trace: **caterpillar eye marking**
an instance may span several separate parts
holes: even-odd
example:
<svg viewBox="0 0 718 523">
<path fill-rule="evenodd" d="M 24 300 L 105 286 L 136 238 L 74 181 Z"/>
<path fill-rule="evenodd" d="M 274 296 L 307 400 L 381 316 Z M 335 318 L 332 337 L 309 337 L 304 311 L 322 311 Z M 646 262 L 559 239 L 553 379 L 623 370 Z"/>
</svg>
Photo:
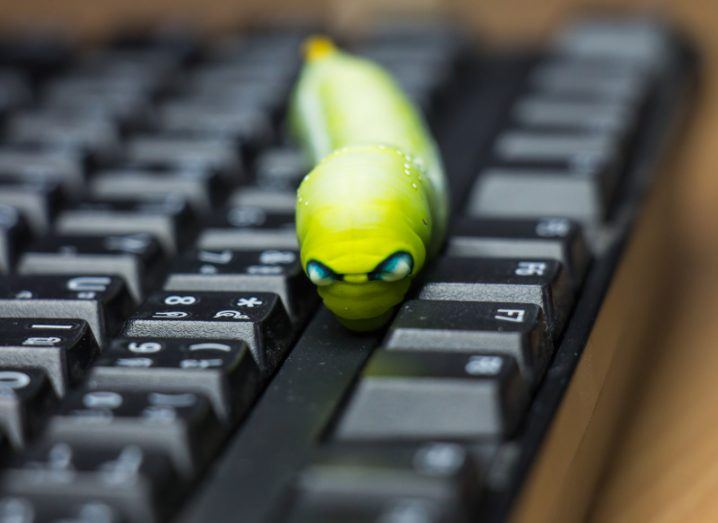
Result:
<svg viewBox="0 0 718 523">
<path fill-rule="evenodd" d="M 412 256 L 406 252 L 400 251 L 391 255 L 378 265 L 369 275 L 369 280 L 378 280 L 388 282 L 393 282 L 401 280 L 410 275 L 413 269 L 414 263 Z"/>
<path fill-rule="evenodd" d="M 326 286 L 331 284 L 336 281 L 338 281 L 342 278 L 322 263 L 315 260 L 312 260 L 307 263 L 306 271 L 309 278 L 316 286 Z"/>
</svg>

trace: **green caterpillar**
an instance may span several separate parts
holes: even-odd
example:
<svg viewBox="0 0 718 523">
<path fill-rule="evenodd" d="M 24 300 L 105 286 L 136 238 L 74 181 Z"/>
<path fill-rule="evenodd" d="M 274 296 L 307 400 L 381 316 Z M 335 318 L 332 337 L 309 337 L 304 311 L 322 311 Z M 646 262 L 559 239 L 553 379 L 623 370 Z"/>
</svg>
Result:
<svg viewBox="0 0 718 523">
<path fill-rule="evenodd" d="M 297 192 L 296 223 L 302 266 L 326 305 L 348 329 L 360 331 L 373 330 L 384 324 L 409 288 L 411 281 L 440 247 L 445 235 L 448 213 L 447 183 L 436 147 L 421 116 L 387 72 L 371 61 L 340 51 L 326 38 L 311 38 L 305 48 L 305 62 L 290 103 L 290 123 L 294 134 L 316 166 L 304 178 Z"/>
</svg>

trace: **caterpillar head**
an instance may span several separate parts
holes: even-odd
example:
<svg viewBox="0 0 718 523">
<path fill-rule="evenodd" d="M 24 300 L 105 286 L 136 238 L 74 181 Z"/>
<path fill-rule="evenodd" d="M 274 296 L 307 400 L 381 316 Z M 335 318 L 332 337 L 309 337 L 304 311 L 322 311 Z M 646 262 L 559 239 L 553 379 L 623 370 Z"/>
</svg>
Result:
<svg viewBox="0 0 718 523">
<path fill-rule="evenodd" d="M 324 159 L 305 179 L 298 192 L 297 225 L 303 267 L 310 280 L 316 285 L 326 307 L 333 312 L 344 325 L 353 330 L 373 330 L 386 322 L 396 305 L 402 301 L 414 277 L 423 267 L 431 231 L 429 204 L 425 195 L 413 188 L 411 179 L 406 177 L 405 156 L 384 148 L 364 146 L 341 150 Z"/>
</svg>

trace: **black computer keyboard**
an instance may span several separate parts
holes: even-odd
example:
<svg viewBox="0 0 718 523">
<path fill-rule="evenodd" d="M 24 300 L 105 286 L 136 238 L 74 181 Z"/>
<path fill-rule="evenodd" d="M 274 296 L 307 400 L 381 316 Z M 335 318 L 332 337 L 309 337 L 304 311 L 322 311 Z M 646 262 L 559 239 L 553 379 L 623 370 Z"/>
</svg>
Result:
<svg viewBox="0 0 718 523">
<path fill-rule="evenodd" d="M 695 56 L 681 37 L 658 21 L 595 17 L 567 25 L 541 48 L 491 48 L 446 25 L 388 25 L 343 44 L 384 64 L 424 112 L 439 143 L 450 181 L 453 207 L 452 228 L 442 254 L 426 270 L 386 330 L 361 336 L 344 330 L 320 304 L 299 264 L 293 221 L 294 191 L 308 167 L 283 129 L 287 98 L 300 64 L 300 45 L 310 30 L 296 28 L 248 30 L 207 42 L 177 30 L 130 34 L 93 49 L 78 49 L 51 38 L 0 41 L 0 435 L 0 523 L 245 522 L 435 523 L 506 520 L 525 484 L 583 351 L 642 203 L 690 100 L 697 70 Z"/>
</svg>

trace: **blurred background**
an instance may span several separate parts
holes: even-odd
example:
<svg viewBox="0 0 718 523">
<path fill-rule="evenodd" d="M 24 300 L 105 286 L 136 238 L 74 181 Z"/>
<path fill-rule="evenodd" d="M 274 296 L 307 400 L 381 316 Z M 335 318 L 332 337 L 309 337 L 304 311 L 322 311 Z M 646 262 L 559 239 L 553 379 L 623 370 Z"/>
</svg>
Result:
<svg viewBox="0 0 718 523">
<path fill-rule="evenodd" d="M 588 10 L 628 11 L 663 15 L 689 34 L 703 54 L 704 74 L 701 97 L 672 164 L 671 215 L 655 223 L 673 254 L 666 282 L 670 292 L 666 301 L 654 304 L 656 344 L 644 360 L 637 396 L 625 400 L 632 402 L 629 418 L 594 503 L 591 522 L 718 522 L 718 417 L 715 406 L 718 395 L 718 173 L 718 0 L 675 0 L 671 2 L 648 2 L 641 0 L 617 0 L 594 2 L 567 0 L 440 1 L 436 0 L 308 0 L 304 1 L 250 0 L 237 1 L 219 0 L 1 0 L 0 5 L 0 28 L 15 30 L 31 27 L 67 28 L 73 38 L 92 40 L 103 36 L 114 28 L 154 21 L 190 22 L 209 32 L 227 30 L 258 19 L 282 17 L 317 17 L 339 31 L 359 29 L 389 10 L 453 16 L 477 32 L 479 39 L 492 44 L 542 39 L 572 15 Z"/>
</svg>

